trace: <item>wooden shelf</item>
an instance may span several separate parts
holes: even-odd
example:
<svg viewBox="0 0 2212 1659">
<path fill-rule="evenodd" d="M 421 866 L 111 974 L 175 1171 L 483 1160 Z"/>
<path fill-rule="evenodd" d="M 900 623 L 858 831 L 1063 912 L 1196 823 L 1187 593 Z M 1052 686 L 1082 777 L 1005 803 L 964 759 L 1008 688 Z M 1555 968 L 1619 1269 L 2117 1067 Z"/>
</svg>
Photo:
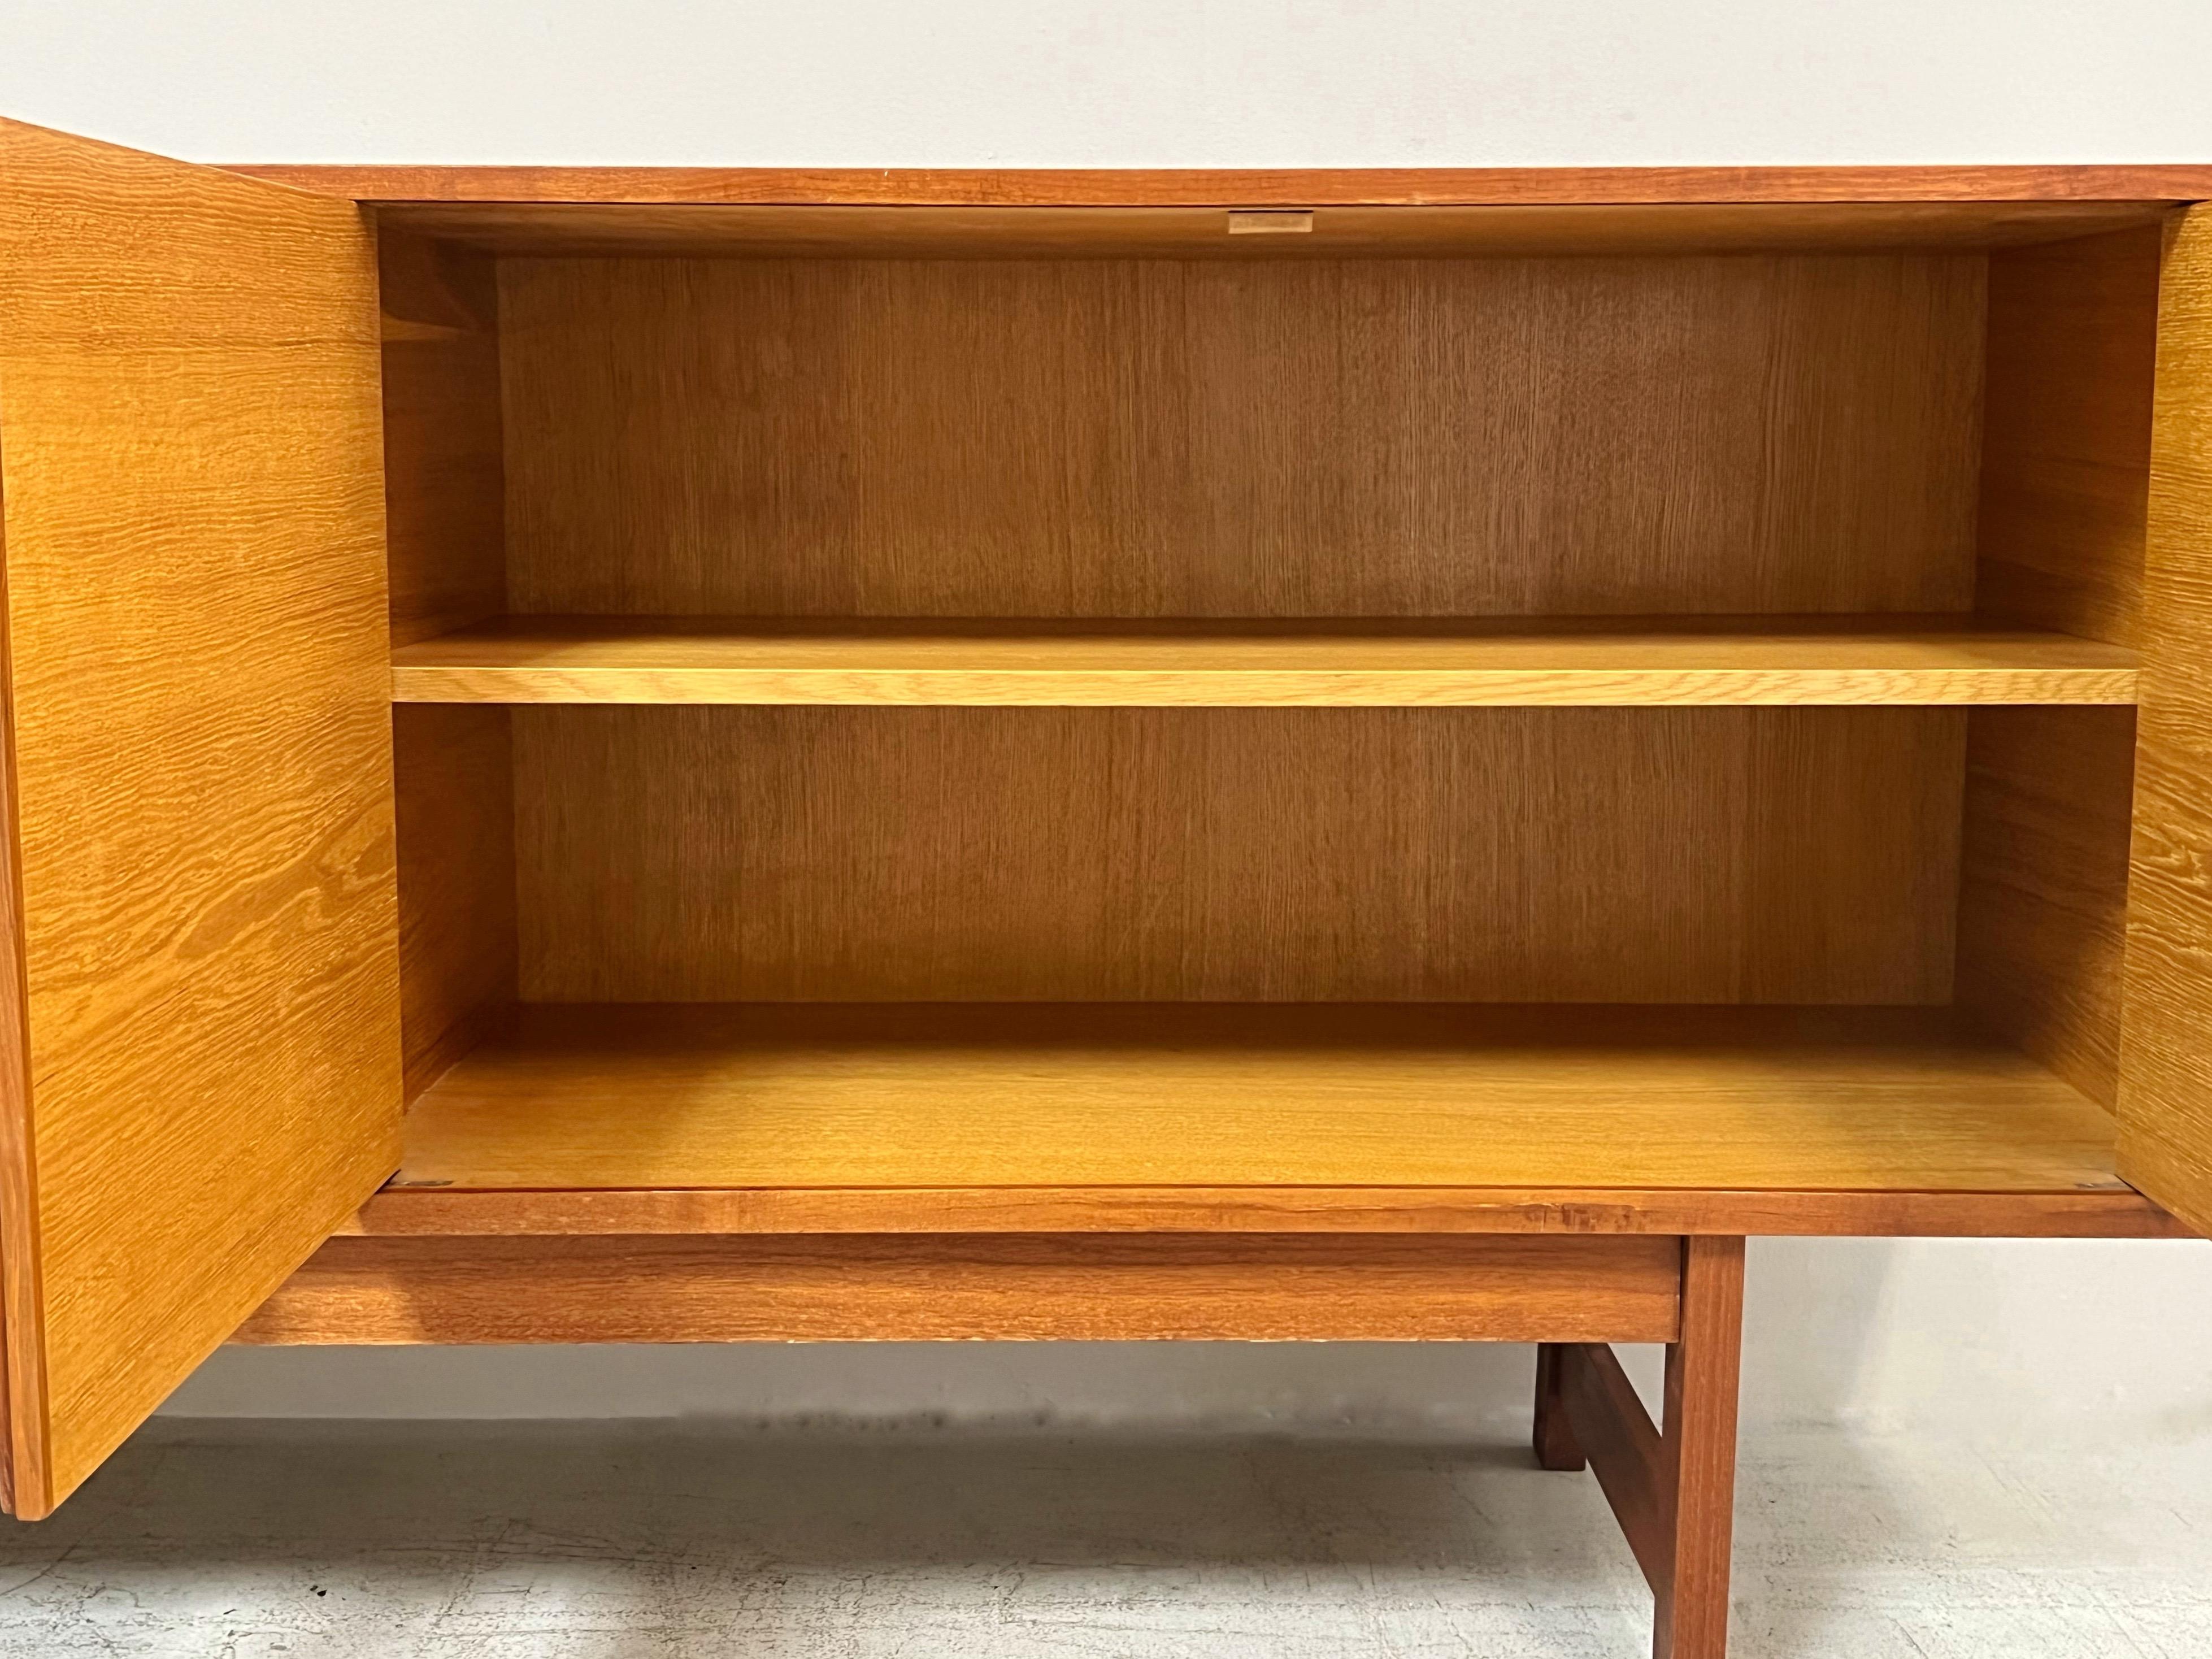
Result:
<svg viewBox="0 0 2212 1659">
<path fill-rule="evenodd" d="M 2136 701 L 2136 654 L 2122 647 L 2057 634 L 1984 627 L 1960 617 L 1664 618 L 1462 621 L 851 621 L 841 619 L 513 618 L 400 647 L 393 656 L 397 702 L 514 703 L 1248 706 L 1467 706 L 2127 704 Z"/>
<path fill-rule="evenodd" d="M 1420 1005 L 759 1005 L 526 1007 L 516 1029 L 455 1064 L 414 1106 L 396 1188 L 460 1189 L 1149 1189 L 1607 1188 L 2108 1195 L 2115 1193 L 2112 1120 L 2087 1098 L 2015 1052 L 1959 1031 L 1945 1011 Z"/>
</svg>

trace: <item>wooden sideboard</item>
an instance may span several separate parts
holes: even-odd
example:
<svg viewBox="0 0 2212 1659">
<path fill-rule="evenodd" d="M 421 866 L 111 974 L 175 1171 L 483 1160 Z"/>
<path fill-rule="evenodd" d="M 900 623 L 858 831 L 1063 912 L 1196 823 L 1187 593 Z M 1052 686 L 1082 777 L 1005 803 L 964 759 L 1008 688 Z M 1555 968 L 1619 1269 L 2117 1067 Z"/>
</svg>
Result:
<svg viewBox="0 0 2212 1659">
<path fill-rule="evenodd" d="M 1773 1233 L 2184 1237 L 2212 1225 L 2212 167 L 1093 173 L 195 167 L 15 124 L 0 126 L 0 505 L 5 586 L 0 1211 L 9 1507 L 46 1516 L 218 1344 L 953 1338 L 1399 1338 L 1537 1342 L 1536 1455 L 1596 1473 L 1654 1589 L 1660 1654 L 1723 1651 L 1744 1237 Z M 1608 1345 L 1668 1343 L 1665 1408 L 1647 1416 Z"/>
</svg>

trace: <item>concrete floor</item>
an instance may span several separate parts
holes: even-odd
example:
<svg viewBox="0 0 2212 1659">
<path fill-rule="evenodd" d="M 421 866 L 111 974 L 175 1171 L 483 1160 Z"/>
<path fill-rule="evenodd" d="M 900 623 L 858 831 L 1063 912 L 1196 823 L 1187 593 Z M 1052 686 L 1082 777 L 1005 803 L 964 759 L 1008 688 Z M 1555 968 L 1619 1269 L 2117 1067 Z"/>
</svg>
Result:
<svg viewBox="0 0 2212 1659">
<path fill-rule="evenodd" d="M 1590 1477 L 1538 1473 L 1508 1431 L 1473 1444 L 1006 1430 L 724 1430 L 679 1425 L 283 1425 L 157 1419 L 52 1522 L 0 1525 L 0 1656 L 344 1659 L 624 1659 L 736 1654 L 805 1659 L 1036 1659 L 1036 1656 L 1189 1656 L 1193 1659 L 1409 1659 L 1413 1656 L 1635 1656 L 1648 1650 L 1649 1600 Z M 1764 1431 L 1747 1437 L 1739 1512 L 1737 1659 L 2196 1659 L 2212 1651 L 2212 1443 L 2094 1453 Z"/>
</svg>

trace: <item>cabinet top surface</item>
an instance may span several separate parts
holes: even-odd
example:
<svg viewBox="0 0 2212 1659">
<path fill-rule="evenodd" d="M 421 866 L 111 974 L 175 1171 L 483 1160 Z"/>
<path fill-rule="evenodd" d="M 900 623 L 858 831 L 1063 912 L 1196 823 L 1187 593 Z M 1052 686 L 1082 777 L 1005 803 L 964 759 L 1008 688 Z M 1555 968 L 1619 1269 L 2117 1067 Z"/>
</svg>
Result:
<svg viewBox="0 0 2212 1659">
<path fill-rule="evenodd" d="M 2191 201 L 2212 198 L 2212 161 L 2148 165 L 2100 165 L 1224 169 L 967 169 L 321 164 L 234 164 L 231 170 L 295 186 L 365 201 L 535 202 L 1044 206 L 1263 206 L 1781 203 Z"/>
</svg>

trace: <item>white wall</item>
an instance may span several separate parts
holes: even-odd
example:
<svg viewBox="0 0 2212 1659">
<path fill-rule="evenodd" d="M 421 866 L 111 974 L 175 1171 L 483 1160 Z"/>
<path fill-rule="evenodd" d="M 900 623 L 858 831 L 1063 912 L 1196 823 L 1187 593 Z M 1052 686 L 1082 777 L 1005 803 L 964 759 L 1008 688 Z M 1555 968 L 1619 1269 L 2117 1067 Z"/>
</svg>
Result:
<svg viewBox="0 0 2212 1659">
<path fill-rule="evenodd" d="M 1040 0 L 785 0 L 776 4 L 615 0 L 0 0 L 0 109 L 16 116 L 198 159 L 890 165 L 1297 165 L 2212 159 L 2212 8 L 2200 0 L 1130 0 L 1084 6 Z"/>
<path fill-rule="evenodd" d="M 1003 0 L 716 6 L 663 0 L 532 0 L 457 6 L 449 0 L 0 0 L 0 112 L 196 159 L 870 165 L 1164 166 L 2212 160 L 2212 6 L 2204 0 L 1549 0 L 1510 5 L 1430 0 L 1139 0 L 1086 7 Z M 908 1347 L 224 1352 L 172 1402 L 184 1412 L 416 1414 L 1054 1413 L 1076 1418 L 1358 1422 L 1416 1428 L 1521 1409 L 1526 1352 L 1441 1348 Z M 1747 1407 L 1753 1418 L 1932 1423 L 1979 1432 L 2186 1433 L 2212 1425 L 2212 1249 L 2174 1244 L 1779 1242 L 1754 1246 Z"/>
</svg>

